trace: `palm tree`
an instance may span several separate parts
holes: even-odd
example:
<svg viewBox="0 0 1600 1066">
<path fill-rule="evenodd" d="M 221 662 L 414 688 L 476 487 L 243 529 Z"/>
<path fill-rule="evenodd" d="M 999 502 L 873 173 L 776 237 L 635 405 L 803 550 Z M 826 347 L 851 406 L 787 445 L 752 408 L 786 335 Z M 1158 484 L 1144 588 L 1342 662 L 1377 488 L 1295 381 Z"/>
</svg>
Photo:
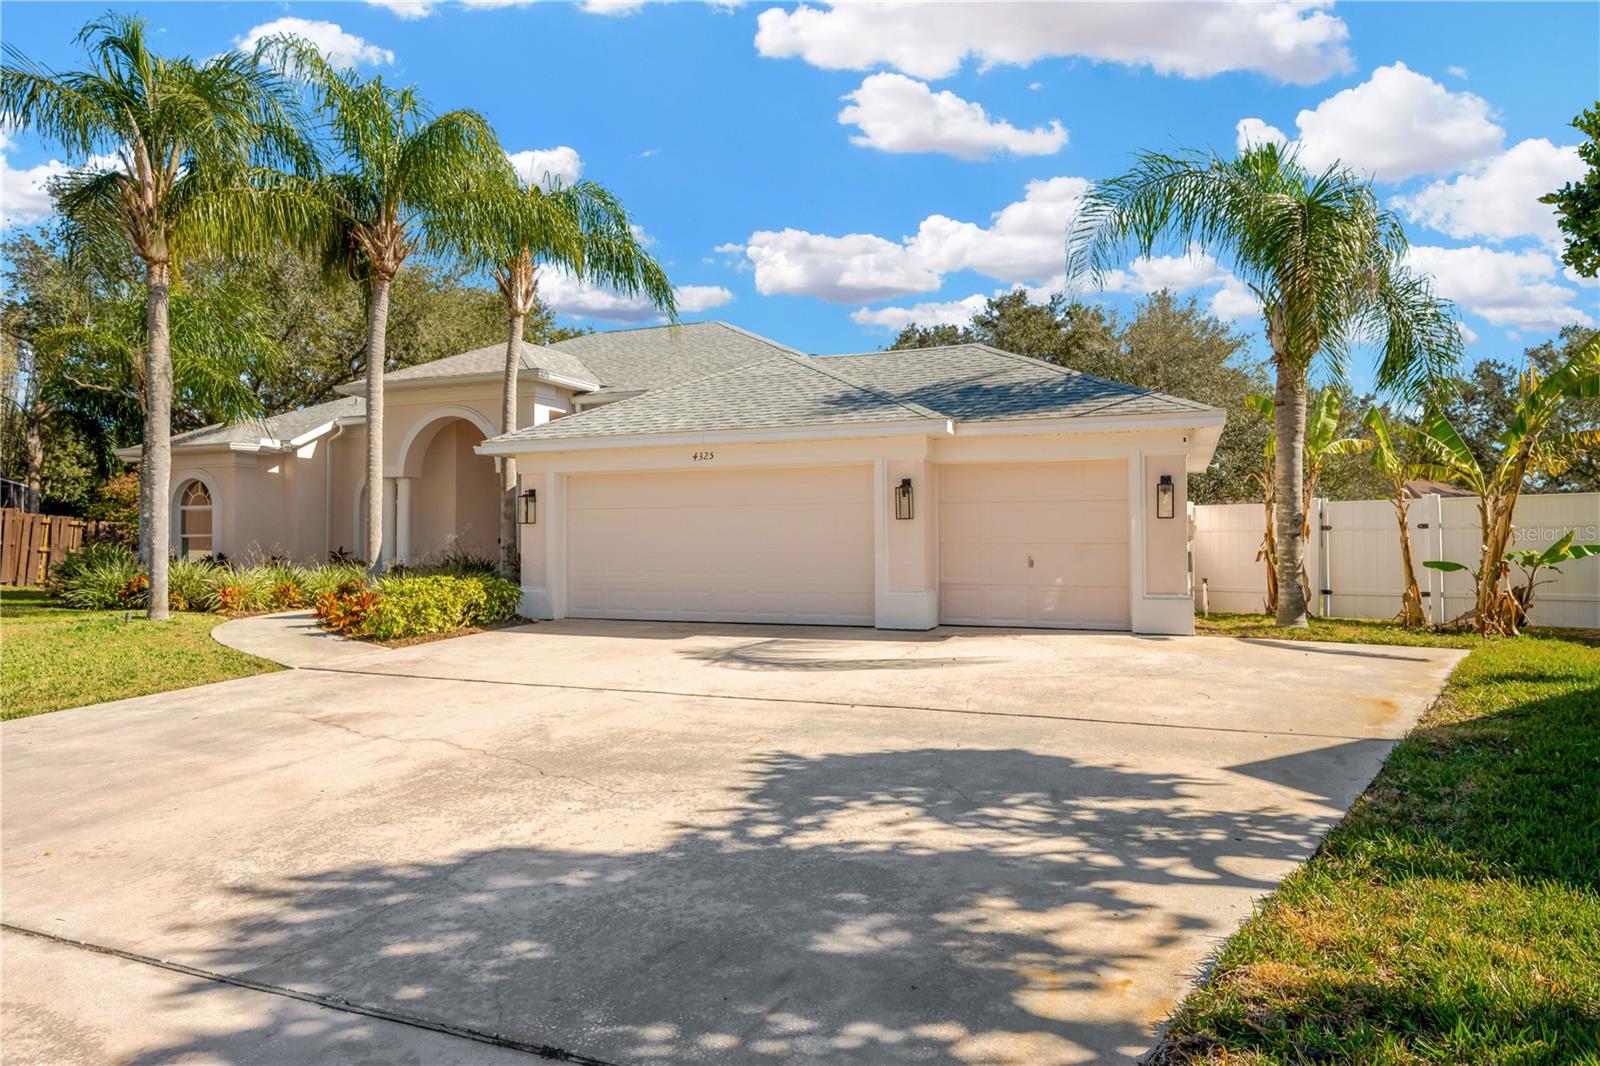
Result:
<svg viewBox="0 0 1600 1066">
<path fill-rule="evenodd" d="M 53 191 L 78 240 L 114 246 L 143 262 L 146 282 L 144 377 L 146 384 L 141 470 L 141 554 L 150 569 L 149 618 L 167 618 L 167 591 L 172 370 L 168 304 L 173 269 L 186 256 L 208 248 L 258 246 L 268 233 L 293 226 L 295 205 L 270 196 L 274 164 L 305 170 L 314 164 L 300 136 L 292 92 L 257 53 L 224 53 L 203 62 L 159 56 L 149 50 L 142 18 L 109 14 L 84 26 L 76 38 L 88 56 L 85 70 L 58 73 L 33 62 L 8 43 L 0 70 L 0 121 L 56 141 L 85 162 Z"/>
<path fill-rule="evenodd" d="M 643 294 L 652 304 L 676 321 L 675 295 L 664 270 L 645 248 L 620 201 L 607 188 L 588 180 L 565 186 L 523 182 L 507 168 L 464 191 L 461 202 L 447 214 L 446 237 L 467 262 L 492 272 L 505 304 L 508 335 L 503 379 L 500 431 L 507 434 L 517 429 L 518 377 L 521 367 L 525 320 L 536 300 L 539 269 L 550 266 L 630 295 Z M 499 567 L 509 578 L 516 564 L 516 500 L 518 484 L 515 462 L 510 456 L 502 458 Z"/>
<path fill-rule="evenodd" d="M 390 292 L 393 281 L 413 252 L 444 250 L 453 224 L 445 208 L 461 201 L 461 189 L 510 165 L 487 121 L 474 110 L 457 110 L 433 116 L 411 87 L 393 87 L 377 76 L 367 80 L 333 67 L 304 41 L 280 41 L 282 65 L 309 83 L 326 119 L 331 152 L 330 170 L 311 192 L 325 207 L 331 224 L 322 239 L 325 262 L 365 281 L 369 292 L 366 352 L 366 557 L 372 573 L 382 570 L 383 446 L 383 383 Z"/>
<path fill-rule="evenodd" d="M 1398 219 L 1380 208 L 1369 182 L 1339 164 L 1315 174 L 1300 164 L 1294 151 L 1262 143 L 1229 160 L 1205 153 L 1139 155 L 1130 171 L 1099 184 L 1087 195 L 1068 236 L 1068 275 L 1088 274 L 1096 281 L 1130 254 L 1147 256 L 1168 243 L 1204 249 L 1224 260 L 1261 303 L 1276 376 L 1273 401 L 1279 626 L 1306 626 L 1306 598 L 1297 578 L 1302 568 L 1306 522 L 1304 448 L 1306 435 L 1308 378 L 1314 367 L 1339 380 L 1353 344 L 1376 340 L 1381 346 L 1377 377 L 1378 387 L 1410 399 L 1420 398 L 1454 367 L 1462 345 L 1450 308 L 1434 296 L 1430 281 L 1405 267 L 1406 241 Z"/>
</svg>

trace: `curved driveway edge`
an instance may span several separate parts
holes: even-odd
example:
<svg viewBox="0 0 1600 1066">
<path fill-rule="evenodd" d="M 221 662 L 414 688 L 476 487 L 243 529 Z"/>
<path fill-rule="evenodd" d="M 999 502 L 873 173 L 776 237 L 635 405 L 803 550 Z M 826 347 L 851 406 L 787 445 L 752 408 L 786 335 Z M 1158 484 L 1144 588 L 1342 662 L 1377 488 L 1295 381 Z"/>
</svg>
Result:
<svg viewBox="0 0 1600 1066">
<path fill-rule="evenodd" d="M 296 611 L 238 618 L 220 624 L 211 631 L 212 638 L 231 648 L 293 668 L 357 668 L 381 662 L 393 651 L 383 646 L 349 639 L 330 633 L 318 627 L 311 611 Z"/>
</svg>

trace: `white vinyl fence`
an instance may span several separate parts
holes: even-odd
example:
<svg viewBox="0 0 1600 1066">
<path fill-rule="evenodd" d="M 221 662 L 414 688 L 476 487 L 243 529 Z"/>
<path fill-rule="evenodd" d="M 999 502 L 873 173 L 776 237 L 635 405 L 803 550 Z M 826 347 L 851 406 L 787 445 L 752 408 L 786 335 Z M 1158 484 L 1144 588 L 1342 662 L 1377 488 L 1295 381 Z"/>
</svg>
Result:
<svg viewBox="0 0 1600 1066">
<path fill-rule="evenodd" d="M 1386 500 L 1344 501 L 1315 500 L 1307 562 L 1316 613 L 1334 617 L 1388 618 L 1399 612 L 1402 581 L 1398 531 L 1393 504 Z M 1266 525 L 1261 504 L 1194 506 L 1193 577 L 1198 610 L 1207 596 L 1212 612 L 1261 612 L 1265 598 L 1265 564 L 1256 559 Z M 1466 612 L 1473 602 L 1473 579 L 1466 573 L 1444 574 L 1421 565 L 1427 560 L 1454 560 L 1476 568 L 1480 534 L 1477 498 L 1428 496 L 1410 501 L 1408 514 L 1413 561 L 1429 618 L 1440 623 Z M 1600 544 L 1600 493 L 1521 495 L 1516 509 L 1516 547 L 1545 547 L 1574 529 L 1580 542 Z M 1542 570 L 1531 613 L 1535 625 L 1600 628 L 1600 560 L 1599 556 L 1562 564 L 1560 574 Z"/>
</svg>

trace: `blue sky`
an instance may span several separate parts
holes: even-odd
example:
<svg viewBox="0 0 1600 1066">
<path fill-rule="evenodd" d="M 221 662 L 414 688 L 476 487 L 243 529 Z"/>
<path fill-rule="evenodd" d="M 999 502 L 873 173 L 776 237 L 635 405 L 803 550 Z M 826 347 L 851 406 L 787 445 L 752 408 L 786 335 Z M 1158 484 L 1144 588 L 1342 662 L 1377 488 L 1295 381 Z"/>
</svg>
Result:
<svg viewBox="0 0 1600 1066">
<path fill-rule="evenodd" d="M 1600 290 L 1562 271 L 1552 217 L 1536 196 L 1580 173 L 1570 119 L 1600 93 L 1600 4 L 933 5 L 779 6 L 765 3 L 351 2 L 115 5 L 148 17 L 162 51 L 209 55 L 274 29 L 303 32 L 335 60 L 416 85 L 435 107 L 482 110 L 526 174 L 592 177 L 620 193 L 680 288 L 687 318 L 720 317 L 812 352 L 876 349 L 905 321 L 963 320 L 982 297 L 1021 285 L 1043 294 L 1060 283 L 1062 223 L 1088 182 L 1119 170 L 1139 148 L 1208 147 L 1232 153 L 1242 138 L 1296 138 L 1311 161 L 1339 158 L 1374 175 L 1381 197 L 1406 220 L 1416 261 L 1461 308 L 1470 357 L 1509 357 L 1568 323 L 1600 321 Z M 1222 265 L 1172 249 L 1174 256 L 1129 265 L 1098 298 L 1119 307 L 1162 284 L 1193 295 L 1253 337 L 1261 332 L 1249 299 Z M 30 57 L 59 68 L 78 62 L 71 35 L 105 4 L 3 3 L 0 34 Z M 46 208 L 37 185 L 63 162 L 58 148 L 19 133 L 4 135 L 3 209 L 7 227 L 28 225 Z M 560 277 L 546 277 L 543 294 L 571 321 L 604 328 L 650 320 L 647 309 Z"/>
</svg>

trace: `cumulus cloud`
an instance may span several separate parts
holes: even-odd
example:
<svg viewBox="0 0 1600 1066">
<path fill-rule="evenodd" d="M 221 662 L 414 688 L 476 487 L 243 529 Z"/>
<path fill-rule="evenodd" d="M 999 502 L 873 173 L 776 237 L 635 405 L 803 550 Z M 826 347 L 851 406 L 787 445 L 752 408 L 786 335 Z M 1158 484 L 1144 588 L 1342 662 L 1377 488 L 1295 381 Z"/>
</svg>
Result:
<svg viewBox="0 0 1600 1066">
<path fill-rule="evenodd" d="M 1585 309 L 1572 303 L 1581 293 L 1553 282 L 1561 274 L 1558 259 L 1539 250 L 1511 251 L 1475 246 L 1456 248 L 1413 246 L 1408 253 L 1410 266 L 1433 277 L 1437 293 L 1497 326 L 1538 330 L 1554 330 L 1569 324 L 1595 325 L 1594 317 Z"/>
<path fill-rule="evenodd" d="M 250 51 L 263 39 L 277 35 L 289 35 L 305 39 L 335 67 L 350 68 L 360 65 L 392 65 L 396 57 L 391 50 L 377 46 L 356 35 L 349 33 L 333 22 L 287 16 L 253 27 L 234 42 L 241 51 Z"/>
<path fill-rule="evenodd" d="M 948 5 L 933 3 L 852 3 L 826 7 L 769 8 L 758 17 L 757 50 L 767 57 L 797 57 L 824 69 L 863 69 L 885 65 L 917 78 L 938 79 L 954 73 L 969 56 L 985 67 L 1002 64 L 1024 66 L 1049 57 L 1079 56 L 1187 77 L 1205 77 L 1233 70 L 1259 71 L 1280 80 L 1305 85 L 1350 68 L 1347 28 L 1325 2 L 1297 3 L 1284 0 L 1245 5 L 1195 1 L 1140 4 L 1093 2 L 1070 4 L 995 3 Z"/>
<path fill-rule="evenodd" d="M 1163 289 L 1182 291 L 1220 283 L 1231 278 L 1231 274 L 1213 257 L 1194 245 L 1182 256 L 1141 257 L 1132 261 L 1127 270 L 1114 270 L 1107 273 L 1102 284 L 1104 291 L 1147 294 Z"/>
<path fill-rule="evenodd" d="M 1282 131 L 1259 118 L 1247 117 L 1236 123 L 1236 146 L 1240 153 L 1253 146 L 1270 143 L 1280 145 L 1286 144 L 1288 139 Z"/>
<path fill-rule="evenodd" d="M 880 300 L 906 294 L 935 291 L 941 284 L 940 274 L 922 263 L 908 246 L 872 234 L 822 235 L 790 228 L 780 231 L 758 231 L 752 235 L 744 251 L 754 267 L 757 292 L 764 294 L 807 295 L 842 303 Z"/>
<path fill-rule="evenodd" d="M 368 5 L 384 8 L 400 18 L 408 20 L 425 18 L 432 14 L 436 6 L 435 0 L 364 0 Z"/>
<path fill-rule="evenodd" d="M 1409 195 L 1397 197 L 1394 204 L 1407 219 L 1459 239 L 1482 237 L 1496 242 L 1521 237 L 1534 237 L 1555 248 L 1561 243 L 1554 206 L 1538 202 L 1540 197 L 1582 177 L 1586 169 L 1576 146 L 1560 147 L 1543 138 L 1525 140 L 1451 180 L 1435 182 Z"/>
<path fill-rule="evenodd" d="M 623 294 L 574 276 L 564 271 L 546 270 L 540 273 L 538 288 L 540 297 L 557 313 L 616 322 L 660 321 L 664 316 L 642 296 Z M 674 290 L 680 312 L 694 314 L 733 302 L 735 297 L 731 291 L 721 286 L 685 285 Z"/>
<path fill-rule="evenodd" d="M 897 153 L 942 153 L 966 160 L 981 160 L 1001 151 L 1017 155 L 1047 155 L 1058 151 L 1067 143 L 1068 135 L 1058 120 L 1031 130 L 1018 128 L 1003 120 L 992 120 L 981 105 L 946 91 L 934 92 L 924 83 L 899 74 L 885 72 L 866 77 L 858 88 L 844 97 L 851 103 L 838 114 L 839 123 L 859 126 L 861 133 L 851 137 L 851 143 Z"/>
<path fill-rule="evenodd" d="M 1034 281 L 1059 271 L 1065 263 L 1065 232 L 1090 184 L 1082 177 L 1058 177 L 1027 182 L 1024 200 L 1011 203 L 994 215 L 988 227 L 935 214 L 924 219 L 906 247 L 917 261 L 938 272 L 967 269 L 1004 281 Z"/>
<path fill-rule="evenodd" d="M 527 150 L 506 154 L 519 177 L 530 185 L 536 184 L 547 189 L 558 183 L 565 186 L 577 181 L 581 174 L 583 165 L 578 152 L 567 145 L 552 148 Z"/>
<path fill-rule="evenodd" d="M 644 5 L 645 0 L 586 0 L 580 6 L 585 13 L 613 16 L 625 16 L 633 13 Z"/>
<path fill-rule="evenodd" d="M 1499 150 L 1505 133 L 1493 120 L 1489 103 L 1469 92 L 1450 92 L 1437 82 L 1398 63 L 1376 69 L 1366 82 L 1332 95 L 1314 109 L 1300 111 L 1296 119 L 1303 158 L 1309 166 L 1321 167 L 1338 161 L 1386 181 L 1398 181 L 1421 174 L 1449 172 Z"/>
<path fill-rule="evenodd" d="M 0 229 L 35 223 L 49 216 L 55 209 L 47 188 L 49 182 L 70 172 L 75 167 L 55 158 L 28 168 L 16 169 L 11 166 L 8 157 L 14 145 L 13 134 L 0 127 Z M 120 162 L 115 155 L 95 155 L 78 166 L 93 169 L 120 168 Z"/>
<path fill-rule="evenodd" d="M 911 307 L 860 308 L 849 315 L 850 319 L 858 324 L 886 329 L 892 332 L 898 332 L 909 325 L 925 327 L 942 324 L 966 325 L 974 314 L 984 309 L 988 299 L 980 293 L 962 299 L 953 301 L 920 303 Z"/>
<path fill-rule="evenodd" d="M 1209 305 L 1210 312 L 1221 320 L 1231 323 L 1259 317 L 1262 309 L 1259 301 L 1245 284 L 1230 275 L 1212 298 Z"/>
</svg>

